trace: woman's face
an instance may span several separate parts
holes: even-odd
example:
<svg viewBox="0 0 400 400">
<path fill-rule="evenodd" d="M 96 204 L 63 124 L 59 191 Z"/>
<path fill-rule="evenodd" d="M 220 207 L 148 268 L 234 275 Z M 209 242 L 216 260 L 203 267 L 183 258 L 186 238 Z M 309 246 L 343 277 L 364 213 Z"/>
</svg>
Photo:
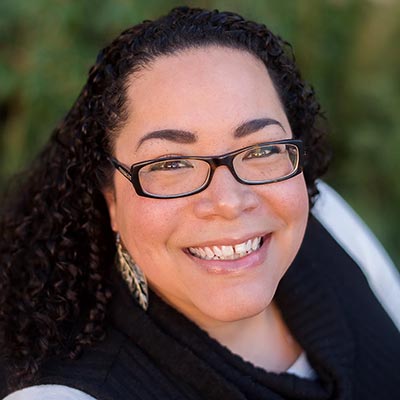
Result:
<svg viewBox="0 0 400 400">
<path fill-rule="evenodd" d="M 150 285 L 161 297 L 202 326 L 238 320 L 258 314 L 268 307 L 274 295 L 278 283 L 296 255 L 302 240 L 308 216 L 308 198 L 303 174 L 282 182 L 264 185 L 249 186 L 237 182 L 226 167 L 222 166 L 216 170 L 210 186 L 200 193 L 187 197 L 172 199 L 152 199 L 138 196 L 129 181 L 117 172 L 114 177 L 114 188 L 105 193 L 109 208 L 113 229 L 119 232 L 126 248 L 146 275 Z M 115 141 L 115 157 L 122 163 L 127 165 L 168 155 L 218 155 L 258 143 L 292 137 L 291 129 L 270 78 L 263 63 L 244 51 L 216 47 L 187 50 L 175 55 L 163 56 L 131 78 L 128 93 L 128 121 Z M 217 247 L 216 252 L 224 246 L 232 246 L 262 237 L 262 246 L 248 255 L 234 260 L 216 261 L 203 259 L 189 253 L 188 248 L 203 249 Z M 270 125 L 240 135 L 234 134 L 236 128 L 247 122 L 263 118 L 274 120 Z M 189 132 L 193 134 L 188 140 L 173 135 L 163 136 L 148 133 L 165 129 Z"/>
</svg>

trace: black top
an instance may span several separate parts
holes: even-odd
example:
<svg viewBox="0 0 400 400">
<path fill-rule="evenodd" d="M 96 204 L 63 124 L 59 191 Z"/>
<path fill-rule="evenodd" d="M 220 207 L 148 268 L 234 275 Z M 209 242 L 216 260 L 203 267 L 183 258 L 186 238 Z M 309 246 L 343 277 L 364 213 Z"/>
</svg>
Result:
<svg viewBox="0 0 400 400">
<path fill-rule="evenodd" d="M 55 383 L 68 385 L 87 392 L 100 400 L 132 399 L 206 399 L 211 400 L 268 399 L 272 400 L 285 399 L 323 400 L 328 399 L 400 399 L 400 334 L 372 293 L 364 276 L 358 267 L 317 221 L 311 219 L 300 252 L 279 285 L 275 298 L 284 318 L 292 333 L 304 349 L 319 378 L 315 381 L 304 379 L 285 373 L 269 373 L 245 361 L 222 346 L 189 320 L 151 293 L 149 309 L 146 313 L 133 301 L 124 283 L 119 277 L 115 283 L 116 295 L 112 303 L 109 333 L 105 341 L 86 351 L 79 361 L 52 359 L 42 369 L 37 383 Z"/>
</svg>

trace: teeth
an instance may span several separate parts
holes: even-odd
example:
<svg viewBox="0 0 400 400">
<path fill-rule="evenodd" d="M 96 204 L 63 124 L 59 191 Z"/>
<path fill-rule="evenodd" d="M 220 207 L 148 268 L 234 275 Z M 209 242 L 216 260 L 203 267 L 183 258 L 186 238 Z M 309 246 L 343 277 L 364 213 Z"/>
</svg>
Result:
<svg viewBox="0 0 400 400">
<path fill-rule="evenodd" d="M 234 250 L 232 246 L 221 246 L 221 249 L 223 257 L 233 256 L 232 255 L 234 254 Z"/>
<path fill-rule="evenodd" d="M 249 239 L 246 243 L 246 251 L 250 251 L 252 246 L 252 241 L 250 240 Z"/>
<path fill-rule="evenodd" d="M 211 259 L 214 257 L 214 253 L 209 247 L 205 247 L 204 250 L 207 256 Z"/>
<path fill-rule="evenodd" d="M 206 253 L 202 248 L 198 248 L 199 254 L 201 258 L 206 258 Z"/>
<path fill-rule="evenodd" d="M 251 248 L 253 249 L 251 250 L 255 250 L 259 247 L 260 241 L 262 239 L 258 238 L 255 238 L 252 242 Z"/>
<path fill-rule="evenodd" d="M 249 254 L 253 251 L 257 250 L 260 246 L 261 242 L 261 237 L 256 237 L 245 242 L 232 246 L 213 246 L 201 248 L 199 247 L 190 247 L 189 250 L 191 254 L 200 258 L 208 260 L 228 260 L 237 259 Z"/>
<path fill-rule="evenodd" d="M 242 243 L 234 246 L 236 254 L 237 253 L 244 253 L 246 250 L 246 243 Z"/>
<path fill-rule="evenodd" d="M 216 256 L 220 257 L 224 254 L 222 254 L 222 250 L 218 247 L 217 246 L 213 246 L 213 248 L 212 248 L 214 253 L 215 253 Z"/>
</svg>

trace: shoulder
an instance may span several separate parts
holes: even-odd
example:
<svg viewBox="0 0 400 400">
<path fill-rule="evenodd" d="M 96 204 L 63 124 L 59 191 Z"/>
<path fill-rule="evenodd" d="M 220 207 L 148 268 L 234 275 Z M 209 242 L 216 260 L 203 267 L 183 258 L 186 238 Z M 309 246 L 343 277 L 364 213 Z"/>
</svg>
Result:
<svg viewBox="0 0 400 400">
<path fill-rule="evenodd" d="M 121 350 L 127 341 L 127 337 L 123 334 L 110 326 L 107 331 L 105 339 L 92 346 L 86 348 L 78 359 L 73 359 L 55 357 L 46 361 L 40 368 L 37 379 L 35 383 L 48 386 L 53 384 L 69 386 L 85 391 L 94 395 L 98 394 L 98 389 L 104 385 L 120 354 Z"/>
<path fill-rule="evenodd" d="M 69 387 L 61 385 L 39 385 L 23 389 L 13 393 L 4 398 L 3 400 L 96 400 L 95 398 L 82 391 Z"/>
<path fill-rule="evenodd" d="M 397 269 L 380 243 L 366 225 L 344 200 L 341 196 L 337 193 L 328 185 L 320 181 L 318 184 L 320 195 L 312 211 L 313 214 L 322 225 L 342 248 L 353 260 L 356 263 L 367 280 L 370 287 L 375 296 L 399 330 L 400 328 L 400 277 Z"/>
<path fill-rule="evenodd" d="M 9 370 L 8 372 L 5 367 L 5 361 L 0 359 L 0 399 L 15 400 L 34 400 L 38 399 L 45 400 L 56 399 L 60 400 L 69 399 L 75 399 L 79 400 L 94 399 L 89 394 L 98 398 L 103 398 L 101 388 L 107 381 L 108 376 L 119 356 L 121 350 L 127 341 L 127 337 L 121 332 L 110 325 L 107 330 L 107 334 L 105 338 L 97 343 L 84 349 L 80 357 L 76 359 L 60 356 L 55 356 L 48 359 L 41 365 L 33 382 L 27 387 L 12 393 L 7 383 Z"/>
</svg>

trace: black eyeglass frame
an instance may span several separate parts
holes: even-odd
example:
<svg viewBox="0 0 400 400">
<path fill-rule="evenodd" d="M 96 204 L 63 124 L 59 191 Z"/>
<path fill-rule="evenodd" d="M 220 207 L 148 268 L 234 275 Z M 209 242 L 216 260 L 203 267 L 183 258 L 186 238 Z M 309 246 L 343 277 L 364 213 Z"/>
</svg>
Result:
<svg viewBox="0 0 400 400">
<path fill-rule="evenodd" d="M 287 139 L 260 143 L 242 148 L 231 152 L 216 156 L 182 156 L 164 157 L 157 159 L 148 160 L 133 164 L 130 168 L 121 163 L 115 158 L 110 155 L 109 159 L 112 164 L 125 178 L 129 180 L 138 195 L 144 197 L 162 199 L 167 199 L 185 197 L 196 194 L 206 189 L 210 184 L 216 169 L 221 166 L 227 166 L 229 170 L 236 180 L 240 183 L 248 185 L 257 185 L 275 183 L 289 179 L 299 174 L 303 171 L 304 152 L 302 139 Z M 192 191 L 174 195 L 157 195 L 145 192 L 142 187 L 139 178 L 139 173 L 140 169 L 152 163 L 173 160 L 182 160 L 180 159 L 193 160 L 201 160 L 207 162 L 210 167 L 210 171 L 208 177 L 205 181 L 202 186 Z M 233 165 L 233 161 L 236 155 L 256 147 L 261 146 L 273 145 L 276 144 L 291 144 L 298 148 L 298 156 L 297 165 L 293 172 L 285 176 L 271 180 L 261 181 L 251 181 L 245 180 L 239 177 L 236 172 Z"/>
</svg>

